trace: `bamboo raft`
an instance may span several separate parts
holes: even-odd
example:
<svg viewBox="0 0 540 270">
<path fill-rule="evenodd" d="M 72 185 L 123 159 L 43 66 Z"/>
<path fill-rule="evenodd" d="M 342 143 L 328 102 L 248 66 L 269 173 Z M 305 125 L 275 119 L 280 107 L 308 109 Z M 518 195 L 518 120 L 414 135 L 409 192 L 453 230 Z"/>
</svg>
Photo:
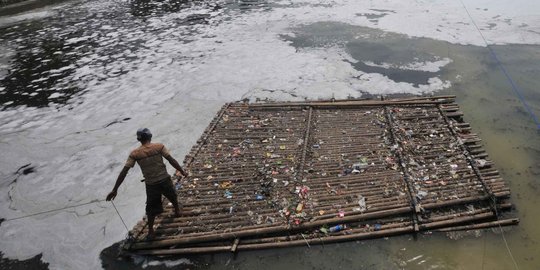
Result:
<svg viewBox="0 0 540 270">
<path fill-rule="evenodd" d="M 157 218 L 155 227 L 156 237 L 146 240 L 148 228 L 145 220 L 140 221 L 130 232 L 131 239 L 123 245 L 123 253 L 144 255 L 171 255 L 222 252 L 311 245 L 418 233 L 425 231 L 466 230 L 518 224 L 519 219 L 502 219 L 503 211 L 511 209 L 509 201 L 510 191 L 481 146 L 481 140 L 462 119 L 462 114 L 452 95 L 391 100 L 358 100 L 259 104 L 231 103 L 224 105 L 183 162 L 190 172 L 190 176 L 177 182 L 179 202 L 183 205 L 182 216 L 178 218 L 167 217 L 174 212 L 165 200 L 166 213 Z"/>
</svg>

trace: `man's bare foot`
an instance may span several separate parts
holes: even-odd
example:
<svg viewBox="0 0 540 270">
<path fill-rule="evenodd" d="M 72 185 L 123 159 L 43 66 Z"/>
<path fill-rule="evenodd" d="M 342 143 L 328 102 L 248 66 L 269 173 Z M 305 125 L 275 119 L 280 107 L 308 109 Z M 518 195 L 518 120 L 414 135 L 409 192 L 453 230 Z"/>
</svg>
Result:
<svg viewBox="0 0 540 270">
<path fill-rule="evenodd" d="M 175 205 L 174 210 L 174 217 L 178 218 L 179 217 L 181 216 L 181 212 L 180 209 L 181 209 L 180 205 Z"/>
<path fill-rule="evenodd" d="M 167 218 L 177 218 L 181 216 L 180 214 L 181 213 L 176 211 L 173 213 L 169 213 L 164 216 Z"/>
</svg>

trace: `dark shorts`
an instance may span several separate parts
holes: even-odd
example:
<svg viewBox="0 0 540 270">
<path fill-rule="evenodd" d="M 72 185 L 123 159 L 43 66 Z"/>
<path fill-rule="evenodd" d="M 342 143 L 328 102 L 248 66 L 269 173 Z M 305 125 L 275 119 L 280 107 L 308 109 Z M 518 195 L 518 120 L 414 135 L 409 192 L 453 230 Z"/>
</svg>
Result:
<svg viewBox="0 0 540 270">
<path fill-rule="evenodd" d="M 146 206 L 146 214 L 155 216 L 163 212 L 162 195 L 166 197 L 171 203 L 177 202 L 177 195 L 170 177 L 158 183 L 151 185 L 146 185 L 146 193 L 147 197 Z"/>
</svg>

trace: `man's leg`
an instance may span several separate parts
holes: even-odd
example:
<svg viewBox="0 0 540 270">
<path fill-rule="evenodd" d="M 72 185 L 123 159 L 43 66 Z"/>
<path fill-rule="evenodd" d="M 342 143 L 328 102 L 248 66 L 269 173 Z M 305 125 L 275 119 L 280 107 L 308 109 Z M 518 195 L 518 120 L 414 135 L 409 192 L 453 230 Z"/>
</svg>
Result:
<svg viewBox="0 0 540 270">
<path fill-rule="evenodd" d="M 180 209 L 177 197 L 177 194 L 172 182 L 172 180 L 169 180 L 163 192 L 163 194 L 173 205 L 176 217 L 180 217 Z"/>
<path fill-rule="evenodd" d="M 154 227 L 155 215 L 147 215 L 148 221 L 148 237 L 153 237 L 154 235 Z"/>
<path fill-rule="evenodd" d="M 154 236 L 154 222 L 157 215 L 163 211 L 161 200 L 161 195 L 159 186 L 150 185 L 146 185 L 146 192 L 147 196 L 146 207 L 146 212 L 148 224 L 148 237 L 150 238 Z"/>
<path fill-rule="evenodd" d="M 176 217 L 180 217 L 180 209 L 176 194 L 175 193 L 173 197 L 171 194 L 164 194 L 167 199 L 172 203 L 174 208 L 175 214 Z"/>
</svg>

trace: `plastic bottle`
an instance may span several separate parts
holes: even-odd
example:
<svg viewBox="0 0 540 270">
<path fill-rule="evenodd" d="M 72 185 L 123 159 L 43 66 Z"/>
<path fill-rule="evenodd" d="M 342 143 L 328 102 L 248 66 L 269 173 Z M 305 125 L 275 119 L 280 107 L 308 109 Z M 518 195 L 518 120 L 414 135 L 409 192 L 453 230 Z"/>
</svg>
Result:
<svg viewBox="0 0 540 270">
<path fill-rule="evenodd" d="M 346 229 L 346 225 L 340 224 L 341 225 L 337 225 L 329 228 L 328 231 L 331 232 L 338 232 L 342 230 Z"/>
<path fill-rule="evenodd" d="M 302 212 L 304 206 L 303 203 L 299 203 L 296 208 L 296 212 L 298 213 Z"/>
</svg>

